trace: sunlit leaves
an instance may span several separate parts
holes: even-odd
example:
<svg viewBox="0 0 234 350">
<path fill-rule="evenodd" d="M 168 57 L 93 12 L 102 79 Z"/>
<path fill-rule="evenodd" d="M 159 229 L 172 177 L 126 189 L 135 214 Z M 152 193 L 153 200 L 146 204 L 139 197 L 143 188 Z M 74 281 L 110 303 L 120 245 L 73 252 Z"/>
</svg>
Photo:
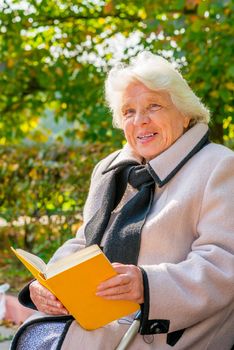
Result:
<svg viewBox="0 0 234 350">
<path fill-rule="evenodd" d="M 76 147 L 75 148 L 56 145 L 48 147 L 37 147 L 21 146 L 9 148 L 4 147 L 0 148 L 0 216 L 10 221 L 15 218 L 26 213 L 30 217 L 62 213 L 67 211 L 72 212 L 81 212 L 88 187 L 90 174 L 95 163 L 107 153 L 108 147 L 101 146 L 96 144 L 96 146 Z M 82 164 L 82 169 L 79 165 Z"/>
<path fill-rule="evenodd" d="M 159 53 L 172 60 L 175 59 L 186 75 L 192 86 L 211 108 L 218 123 L 227 116 L 221 103 L 229 104 L 231 99 L 227 79 L 233 78 L 233 68 L 230 64 L 233 35 L 232 30 L 233 14 L 230 1 L 192 0 L 167 0 L 162 3 L 150 0 L 125 2 L 118 0 L 98 1 L 24 1 L 4 2 L 0 16 L 1 35 L 0 40 L 0 109 L 4 124 L 4 130 L 0 139 L 10 143 L 19 141 L 26 136 L 38 141 L 40 132 L 29 127 L 31 118 L 42 118 L 45 110 L 54 105 L 53 111 L 56 119 L 65 117 L 70 121 L 78 121 L 79 128 L 66 130 L 67 135 L 93 141 L 99 137 L 104 141 L 112 131 L 110 119 L 105 133 L 101 126 L 107 117 L 107 112 L 104 108 L 103 92 L 103 81 L 108 65 L 117 57 L 127 59 L 145 47 Z M 217 138 L 222 142 L 222 134 Z M 134 41 L 134 35 L 139 39 Z M 115 40 L 120 49 L 115 46 Z"/>
</svg>

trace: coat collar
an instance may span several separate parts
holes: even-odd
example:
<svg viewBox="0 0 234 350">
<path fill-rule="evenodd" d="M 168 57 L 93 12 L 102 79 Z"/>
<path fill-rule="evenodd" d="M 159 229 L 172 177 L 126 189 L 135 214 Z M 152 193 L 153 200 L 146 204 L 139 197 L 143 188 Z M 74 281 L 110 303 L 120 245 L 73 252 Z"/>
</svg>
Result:
<svg viewBox="0 0 234 350">
<path fill-rule="evenodd" d="M 200 122 L 190 129 L 185 133 L 170 147 L 165 151 L 155 158 L 150 161 L 149 165 L 156 175 L 155 180 L 157 184 L 161 187 L 171 179 L 174 175 L 184 164 L 208 142 L 208 126 Z"/>
<path fill-rule="evenodd" d="M 170 180 L 181 167 L 196 153 L 207 143 L 208 137 L 208 126 L 202 123 L 198 123 L 186 132 L 170 147 L 162 153 L 147 163 L 147 167 L 151 174 L 154 178 L 159 187 L 161 187 Z M 113 159 L 104 172 L 105 173 L 127 163 L 141 164 L 143 159 L 135 155 L 133 151 L 127 143 L 123 148 L 117 155 L 114 160 Z"/>
</svg>

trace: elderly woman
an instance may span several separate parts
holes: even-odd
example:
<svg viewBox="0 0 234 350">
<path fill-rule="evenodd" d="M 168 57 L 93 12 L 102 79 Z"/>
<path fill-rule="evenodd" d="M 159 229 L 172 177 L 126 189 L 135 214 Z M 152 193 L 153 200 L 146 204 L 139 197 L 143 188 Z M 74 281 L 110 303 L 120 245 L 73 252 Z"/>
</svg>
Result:
<svg viewBox="0 0 234 350">
<path fill-rule="evenodd" d="M 155 349 L 166 350 L 172 348 L 182 350 L 230 350 L 234 339 L 234 315 L 233 311 L 234 287 L 234 153 L 223 146 L 208 142 L 208 130 L 209 112 L 175 68 L 164 59 L 149 53 L 142 53 L 133 60 L 129 66 L 120 65 L 111 70 L 106 81 L 106 97 L 113 114 L 114 124 L 123 130 L 127 142 L 123 149 L 110 155 L 99 163 L 94 170 L 89 193 L 84 212 L 84 223 L 75 238 L 65 243 L 55 254 L 53 261 L 95 242 L 101 246 L 117 271 L 117 276 L 102 283 L 97 290 L 97 295 L 109 299 L 131 300 L 141 304 L 141 319 L 139 331 L 128 349 L 133 350 Z M 115 348 L 126 331 L 134 315 L 127 320 L 118 320 L 94 331 L 85 331 L 69 315 L 61 303 L 44 287 L 35 280 L 21 292 L 20 299 L 24 304 L 39 309 L 39 313 L 21 327 L 12 343 L 12 349 L 60 349 L 64 350 L 87 349 L 111 350 Z"/>
</svg>

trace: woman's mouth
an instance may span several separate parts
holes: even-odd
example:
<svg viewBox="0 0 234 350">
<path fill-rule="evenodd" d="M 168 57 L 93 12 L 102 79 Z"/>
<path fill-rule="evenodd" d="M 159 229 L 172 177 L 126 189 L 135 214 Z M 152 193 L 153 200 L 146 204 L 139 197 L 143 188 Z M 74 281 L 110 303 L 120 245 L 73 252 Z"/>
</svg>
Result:
<svg viewBox="0 0 234 350">
<path fill-rule="evenodd" d="M 154 132 L 156 133 L 150 133 L 142 135 L 137 136 L 137 140 L 138 139 L 142 141 L 145 141 L 150 140 L 158 133 Z"/>
</svg>

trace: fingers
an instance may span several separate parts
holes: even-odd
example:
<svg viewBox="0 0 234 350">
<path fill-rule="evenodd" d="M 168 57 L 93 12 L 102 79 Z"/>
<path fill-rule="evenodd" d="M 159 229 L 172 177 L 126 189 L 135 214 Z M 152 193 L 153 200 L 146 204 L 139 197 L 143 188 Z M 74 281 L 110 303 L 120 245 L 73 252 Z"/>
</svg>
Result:
<svg viewBox="0 0 234 350">
<path fill-rule="evenodd" d="M 120 276 L 122 277 L 115 278 L 108 280 L 108 283 L 101 284 L 97 289 L 98 292 L 102 292 L 103 295 L 110 296 L 113 294 L 116 295 L 130 292 L 131 290 L 131 285 L 130 281 L 128 282 L 126 282 L 130 279 L 126 276 L 127 278 L 126 280 L 125 276 Z"/>
<path fill-rule="evenodd" d="M 113 266 L 118 274 L 118 275 L 102 283 L 98 286 L 96 295 L 102 297 L 106 299 L 119 300 L 129 300 L 134 301 L 138 303 L 143 303 L 144 298 L 143 297 L 143 286 L 142 275 L 140 270 L 137 266 L 133 265 L 125 265 L 117 263 L 112 263 Z"/>
<path fill-rule="evenodd" d="M 33 302 L 36 306 L 39 311 L 49 314 L 54 315 L 68 314 L 68 312 L 64 307 L 60 301 L 46 288 L 39 283 L 38 281 L 35 281 L 30 284 L 29 288 L 30 292 L 30 296 Z"/>
<path fill-rule="evenodd" d="M 121 273 L 117 271 L 119 274 L 116 276 L 110 279 L 109 279 L 102 283 L 98 286 L 98 290 L 102 290 L 114 287 L 120 287 L 120 286 L 124 287 L 130 283 L 131 283 L 131 276 L 127 273 L 125 272 Z"/>
</svg>

